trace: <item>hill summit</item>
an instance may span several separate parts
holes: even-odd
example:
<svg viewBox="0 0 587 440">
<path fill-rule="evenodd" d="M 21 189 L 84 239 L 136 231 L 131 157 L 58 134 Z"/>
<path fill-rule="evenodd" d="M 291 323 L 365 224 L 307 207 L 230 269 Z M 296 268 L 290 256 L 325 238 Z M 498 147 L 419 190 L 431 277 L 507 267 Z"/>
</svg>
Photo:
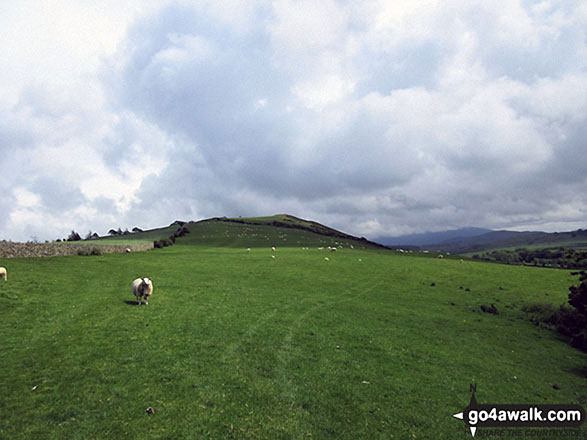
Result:
<svg viewBox="0 0 587 440">
<path fill-rule="evenodd" d="M 170 226 L 131 233 L 124 236 L 123 241 L 171 241 L 180 244 L 207 246 L 241 247 L 280 246 L 294 247 L 299 246 L 324 246 L 356 248 L 373 248 L 388 249 L 384 246 L 368 240 L 364 237 L 353 236 L 313 221 L 303 219 L 287 214 L 259 217 L 215 217 L 198 221 L 174 221 Z M 102 240 L 119 240 L 119 237 L 106 237 Z"/>
</svg>

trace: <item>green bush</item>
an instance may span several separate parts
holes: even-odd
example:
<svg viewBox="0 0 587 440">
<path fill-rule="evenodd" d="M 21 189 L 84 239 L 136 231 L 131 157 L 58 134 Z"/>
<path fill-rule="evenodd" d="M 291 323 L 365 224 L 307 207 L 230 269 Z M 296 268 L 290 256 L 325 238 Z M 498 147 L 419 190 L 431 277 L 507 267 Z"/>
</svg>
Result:
<svg viewBox="0 0 587 440">
<path fill-rule="evenodd" d="M 157 248 L 163 248 L 169 246 L 170 246 L 174 243 L 169 239 L 165 238 L 166 239 L 162 239 L 154 241 L 154 247 Z"/>
<path fill-rule="evenodd" d="M 583 351 L 587 352 L 587 282 L 583 272 L 581 277 L 582 281 L 579 286 L 569 286 L 569 304 L 564 304 L 557 308 L 551 304 L 531 304 L 522 309 L 531 315 L 530 319 L 534 324 L 539 325 L 544 324 L 554 329 L 561 334 L 570 338 L 571 345 Z"/>
<path fill-rule="evenodd" d="M 80 256 L 97 256 L 102 255 L 102 251 L 99 248 L 95 247 L 90 250 L 88 249 L 82 249 L 78 250 L 77 255 Z"/>
</svg>

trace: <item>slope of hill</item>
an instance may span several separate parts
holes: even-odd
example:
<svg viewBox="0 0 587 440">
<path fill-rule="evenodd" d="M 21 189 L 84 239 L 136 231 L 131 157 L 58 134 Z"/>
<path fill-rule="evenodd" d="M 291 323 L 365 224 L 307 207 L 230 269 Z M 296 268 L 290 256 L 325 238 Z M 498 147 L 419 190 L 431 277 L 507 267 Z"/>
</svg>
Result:
<svg viewBox="0 0 587 440">
<path fill-rule="evenodd" d="M 155 229 L 102 238 L 90 242 L 104 242 L 120 244 L 138 242 L 149 242 L 168 239 L 176 234 L 183 227 L 189 231 L 186 235 L 178 239 L 178 243 L 193 245 L 240 247 L 281 246 L 320 246 L 370 248 L 387 249 L 383 245 L 370 241 L 363 237 L 356 237 L 313 221 L 303 219 L 287 214 L 281 214 L 273 216 L 242 218 L 215 217 L 203 220 L 186 222 L 182 221 L 175 221 L 169 226 Z"/>
<path fill-rule="evenodd" d="M 185 225 L 190 233 L 181 238 L 178 243 L 194 245 L 207 245 L 237 247 L 265 247 L 279 246 L 288 247 L 311 246 L 324 246 L 369 249 L 387 249 L 379 244 L 341 232 L 318 223 L 283 214 L 268 217 L 238 218 L 217 217 L 196 222 L 190 222 Z"/>
</svg>

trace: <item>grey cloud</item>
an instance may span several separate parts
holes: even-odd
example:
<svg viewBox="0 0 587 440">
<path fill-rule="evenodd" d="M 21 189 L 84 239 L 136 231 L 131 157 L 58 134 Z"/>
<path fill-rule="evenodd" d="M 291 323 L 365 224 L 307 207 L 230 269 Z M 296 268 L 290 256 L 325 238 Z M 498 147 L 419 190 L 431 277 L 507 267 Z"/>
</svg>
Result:
<svg viewBox="0 0 587 440">
<path fill-rule="evenodd" d="M 404 27 L 385 36 L 391 46 L 372 40 L 372 32 L 362 23 L 347 23 L 361 45 L 361 53 L 337 56 L 333 63 L 356 73 L 354 90 L 342 99 L 318 110 L 300 107 L 294 92 L 299 80 L 315 79 L 316 66 L 293 69 L 291 59 L 281 62 L 283 47 L 277 47 L 270 27 L 260 20 L 243 33 L 190 8 L 174 6 L 134 27 L 129 36 L 128 52 L 119 54 L 122 66 L 116 79 L 120 107 L 130 109 L 168 132 L 185 136 L 193 147 L 187 150 L 170 148 L 168 155 L 173 159 L 165 173 L 144 183 L 140 191 L 141 207 L 153 203 L 203 215 L 246 215 L 266 206 L 300 209 L 322 218 L 332 218 L 334 222 L 368 222 L 377 217 L 382 228 L 424 228 L 429 230 L 470 225 L 497 227 L 513 219 L 530 222 L 556 208 L 561 193 L 580 184 L 583 159 L 572 160 L 580 151 L 585 117 L 569 122 L 564 105 L 547 116 L 547 108 L 537 110 L 536 101 L 575 100 L 577 96 L 557 96 L 539 80 L 546 75 L 566 94 L 573 83 L 564 79 L 571 74 L 583 76 L 584 60 L 580 56 L 584 48 L 580 19 L 572 20 L 572 10 L 561 3 L 553 4 L 553 11 L 537 11 L 537 2 L 526 2 L 521 9 L 511 6 L 523 22 L 517 29 L 515 21 L 507 22 L 496 7 L 454 4 L 452 9 L 425 11 L 428 33 L 417 34 Z M 570 25 L 563 29 L 553 18 L 559 13 Z M 445 77 L 455 72 L 464 78 L 453 84 Z M 526 35 L 535 38 L 532 44 L 515 38 Z M 300 60 L 312 60 L 313 52 L 309 49 Z M 467 52 L 465 37 L 471 38 L 472 52 Z"/>
<path fill-rule="evenodd" d="M 1 186 L 26 189 L 41 197 L 40 211 L 53 221 L 51 232 L 71 220 L 76 228 L 158 227 L 178 218 L 191 219 L 220 215 L 253 215 L 287 212 L 321 221 L 355 234 L 405 233 L 473 225 L 491 227 L 550 224 L 579 222 L 587 206 L 584 149 L 587 123 L 585 20 L 576 2 L 534 1 L 493 3 L 456 0 L 421 9 L 393 26 L 376 28 L 372 14 L 355 14 L 357 2 L 336 2 L 328 5 L 344 9 L 315 33 L 325 38 L 314 42 L 311 28 L 303 27 L 305 35 L 275 11 L 268 2 L 248 3 L 247 14 L 223 20 L 217 6 L 175 4 L 135 23 L 117 54 L 105 62 L 100 78 L 109 102 L 84 106 L 74 90 L 50 90 L 38 85 L 22 91 L 18 105 L 0 105 L 0 151 L 9 157 L 2 164 Z M 106 193 L 90 201 L 60 173 L 30 162 L 39 146 L 74 152 L 73 145 L 91 145 L 92 158 L 105 170 L 141 186 L 128 188 L 130 208 L 121 210 L 120 202 Z M 0 202 L 0 232 L 11 222 L 10 194 Z M 137 162 L 153 175 L 137 177 L 128 171 Z M 169 164 L 164 168 L 149 165 L 150 160 Z M 71 163 L 72 170 L 92 165 Z"/>
<path fill-rule="evenodd" d="M 51 211 L 72 209 L 87 202 L 86 198 L 78 188 L 64 182 L 55 177 L 45 176 L 36 179 L 29 187 L 32 191 L 40 196 L 42 205 L 47 209 Z"/>
</svg>

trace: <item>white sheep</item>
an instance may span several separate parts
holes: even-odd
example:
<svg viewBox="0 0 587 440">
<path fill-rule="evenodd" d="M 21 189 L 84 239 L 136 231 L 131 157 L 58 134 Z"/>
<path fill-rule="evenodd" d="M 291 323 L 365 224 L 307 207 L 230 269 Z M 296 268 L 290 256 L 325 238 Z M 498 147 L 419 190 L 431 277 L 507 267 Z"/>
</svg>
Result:
<svg viewBox="0 0 587 440">
<path fill-rule="evenodd" d="M 274 251 L 275 253 L 276 248 L 274 247 L 271 248 L 273 253 Z"/>
<path fill-rule="evenodd" d="M 7 281 L 7 272 L 6 268 L 2 267 L 0 267 L 0 279 L 4 278 L 5 281 Z"/>
<path fill-rule="evenodd" d="M 126 253 L 130 253 L 133 251 L 129 248 L 126 248 L 125 251 Z"/>
<path fill-rule="evenodd" d="M 336 247 L 332 247 L 328 249 L 331 251 L 329 252 L 333 252 L 337 251 L 337 248 Z"/>
<path fill-rule="evenodd" d="M 327 257 L 325 257 L 324 259 L 325 261 L 329 261 L 331 260 Z"/>
<path fill-rule="evenodd" d="M 141 300 L 144 299 L 146 305 L 148 305 L 148 298 L 153 292 L 153 287 L 152 280 L 148 278 L 138 278 L 132 282 L 132 290 L 137 299 L 137 304 L 141 306 Z"/>
</svg>

